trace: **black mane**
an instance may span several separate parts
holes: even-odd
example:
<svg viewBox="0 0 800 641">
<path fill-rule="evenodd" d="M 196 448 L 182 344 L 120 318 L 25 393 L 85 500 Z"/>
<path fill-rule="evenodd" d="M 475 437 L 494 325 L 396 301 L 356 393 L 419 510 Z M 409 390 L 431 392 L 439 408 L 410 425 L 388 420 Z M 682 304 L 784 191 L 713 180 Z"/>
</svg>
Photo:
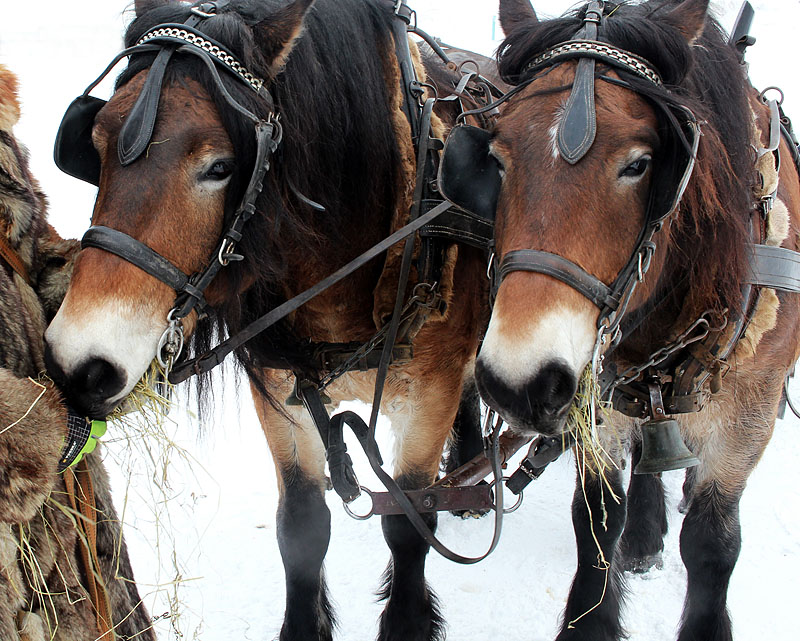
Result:
<svg viewBox="0 0 800 641">
<path fill-rule="evenodd" d="M 273 0 L 256 3 L 239 0 L 218 16 L 206 20 L 197 27 L 232 52 L 251 72 L 265 79 L 275 101 L 283 129 L 283 142 L 274 158 L 257 205 L 257 214 L 247 225 L 239 247 L 247 262 L 225 269 L 232 292 L 247 274 L 258 276 L 254 285 L 217 311 L 219 323 L 201 322 L 194 336 L 194 352 L 203 352 L 218 332 L 233 333 L 287 298 L 282 285 L 293 282 L 287 271 L 287 253 L 299 248 L 310 253 L 332 248 L 353 233 L 362 242 L 388 235 L 390 215 L 383 215 L 399 198 L 401 157 L 394 135 L 389 90 L 386 86 L 384 52 L 391 49 L 391 0 L 318 0 L 306 16 L 305 29 L 288 58 L 284 71 L 270 79 L 270 60 L 265 60 L 254 36 L 253 10 L 261 14 L 286 4 Z M 178 84 L 185 76 L 200 82 L 215 102 L 235 149 L 237 166 L 227 193 L 226 216 L 231 216 L 250 178 L 255 151 L 254 127 L 230 109 L 200 61 L 191 56 L 176 56 L 169 66 L 165 82 Z M 302 369 L 305 355 L 280 327 L 252 342 L 238 354 L 246 367 L 257 366 L 259 361 L 280 352 Z M 125 35 L 125 46 L 131 46 L 147 31 L 162 23 L 182 23 L 190 16 L 190 7 L 171 2 L 148 11 L 130 24 Z M 266 103 L 227 73 L 221 72 L 227 90 L 250 111 L 266 118 Z M 118 87 L 149 66 L 155 54 L 135 55 L 116 83 Z M 331 272 L 364 249 L 350 242 L 339 251 L 340 263 L 331 265 Z M 289 187 L 290 182 L 300 193 L 324 205 L 326 211 L 320 214 L 301 202 Z"/>
<path fill-rule="evenodd" d="M 673 267 L 691 265 L 696 267 L 689 277 L 693 289 L 702 293 L 716 308 L 735 307 L 746 268 L 747 221 L 752 207 L 752 189 L 755 179 L 753 160 L 750 151 L 752 136 L 752 117 L 747 98 L 749 83 L 744 70 L 719 23 L 708 16 L 703 34 L 692 46 L 664 17 L 678 3 L 668 0 L 652 0 L 644 3 L 607 2 L 598 39 L 642 57 L 654 66 L 664 80 L 663 89 L 623 71 L 615 69 L 634 89 L 652 102 L 661 114 L 668 113 L 669 105 L 685 105 L 702 124 L 703 136 L 696 169 L 681 206 L 681 214 L 673 230 Z M 508 83 L 519 84 L 527 80 L 523 68 L 535 56 L 573 38 L 581 26 L 588 4 L 561 17 L 523 26 L 511 32 L 497 50 L 500 74 Z M 707 268 L 715 262 L 715 269 Z"/>
</svg>

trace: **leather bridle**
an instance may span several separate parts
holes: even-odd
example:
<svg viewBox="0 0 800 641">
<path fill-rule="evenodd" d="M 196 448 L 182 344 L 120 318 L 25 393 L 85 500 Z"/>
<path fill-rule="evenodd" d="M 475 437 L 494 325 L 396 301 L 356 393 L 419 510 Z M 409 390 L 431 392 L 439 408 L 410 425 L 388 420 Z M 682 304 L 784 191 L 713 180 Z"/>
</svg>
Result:
<svg viewBox="0 0 800 641">
<path fill-rule="evenodd" d="M 629 259 L 612 283 L 608 285 L 573 262 L 559 255 L 544 251 L 528 249 L 509 251 L 498 264 L 490 263 L 493 299 L 505 277 L 516 270 L 546 274 L 563 282 L 582 294 L 600 309 L 597 324 L 599 337 L 619 338 L 619 326 L 634 291 L 648 270 L 656 248 L 653 238 L 667 219 L 675 215 L 693 171 L 700 137 L 700 126 L 690 109 L 673 105 L 672 112 L 682 131 L 673 132 L 676 137 L 688 141 L 690 149 L 686 151 L 686 160 L 673 196 L 661 212 L 652 187 L 645 221 Z M 603 2 L 593 1 L 588 6 L 583 25 L 573 40 L 563 43 L 537 56 L 525 66 L 524 73 L 535 75 L 524 82 L 527 87 L 541 70 L 568 60 L 578 59 L 575 79 L 557 135 L 557 147 L 562 157 L 571 164 L 579 162 L 591 148 L 596 133 L 595 90 L 595 61 L 599 60 L 613 68 L 629 73 L 658 87 L 662 84 L 660 75 L 649 62 L 629 52 L 596 40 L 603 13 Z M 602 80 L 634 90 L 630 82 L 601 75 Z"/>
<path fill-rule="evenodd" d="M 174 53 L 196 56 L 204 64 L 216 89 L 231 108 L 253 124 L 256 141 L 256 155 L 253 170 L 244 193 L 205 268 L 193 274 L 186 274 L 167 259 L 140 241 L 123 232 L 103 226 L 89 227 L 81 242 L 82 248 L 98 248 L 121 257 L 175 290 L 177 297 L 167 317 L 168 326 L 159 343 L 158 361 L 169 370 L 179 356 L 184 343 L 181 321 L 195 309 L 201 317 L 208 312 L 204 292 L 222 268 L 244 257 L 235 252 L 244 226 L 255 213 L 255 203 L 260 193 L 271 158 L 281 141 L 282 131 L 273 99 L 262 80 L 247 70 L 225 47 L 206 36 L 199 26 L 228 4 L 230 0 L 218 0 L 193 7 L 191 15 L 184 24 L 161 24 L 145 33 L 135 45 L 122 51 L 102 73 L 67 110 L 56 140 L 55 158 L 57 165 L 67 172 L 94 184 L 99 183 L 99 158 L 91 157 L 85 138 L 97 113 L 106 102 L 88 96 L 94 87 L 124 58 L 143 53 L 156 53 L 147 78 L 119 136 L 118 155 L 122 166 L 129 165 L 141 156 L 149 145 L 155 124 L 164 75 Z M 234 98 L 224 85 L 218 67 L 250 90 L 266 103 L 268 116 L 263 118 L 255 114 Z M 88 157 L 76 158 L 72 142 L 77 135 Z M 76 122 L 84 123 L 76 131 Z"/>
</svg>

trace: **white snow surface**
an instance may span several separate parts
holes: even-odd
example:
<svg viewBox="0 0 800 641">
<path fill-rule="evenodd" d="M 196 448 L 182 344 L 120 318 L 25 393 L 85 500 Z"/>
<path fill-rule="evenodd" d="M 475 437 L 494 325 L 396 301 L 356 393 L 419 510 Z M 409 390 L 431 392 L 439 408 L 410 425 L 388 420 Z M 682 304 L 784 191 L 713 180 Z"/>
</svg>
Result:
<svg viewBox="0 0 800 641">
<path fill-rule="evenodd" d="M 179 412 L 168 429 L 187 457 L 171 454 L 168 489 L 162 494 L 152 483 L 160 474 L 146 447 L 154 445 L 145 435 L 133 449 L 112 425 L 106 454 L 120 511 L 124 512 L 128 542 L 141 594 L 154 617 L 160 639 L 257 640 L 277 638 L 284 607 L 283 572 L 275 538 L 276 483 L 273 467 L 245 385 L 229 376 L 217 401 L 214 425 L 201 435 L 196 420 Z M 542 641 L 554 638 L 576 563 L 569 508 L 574 485 L 573 462 L 565 455 L 528 489 L 522 508 L 506 519 L 501 544 L 490 558 L 474 566 L 459 566 L 430 553 L 426 576 L 441 598 L 449 639 L 485 641 L 503 638 Z M 123 28 L 132 15 L 120 0 L 3 2 L 0 11 L 0 60 L 19 76 L 24 114 L 16 134 L 31 149 L 33 170 L 51 199 L 51 220 L 63 236 L 79 237 L 88 225 L 96 189 L 60 173 L 52 163 L 52 141 L 64 110 L 120 48 Z M 800 421 L 792 417 L 778 422 L 772 443 L 752 476 L 741 504 L 743 549 L 731 582 L 728 600 L 738 641 L 797 639 L 796 613 L 800 567 L 800 491 L 793 475 L 800 460 Z M 328 494 L 334 528 L 325 567 L 339 622 L 337 639 L 353 641 L 375 638 L 380 607 L 374 595 L 388 557 L 378 518 L 359 523 L 347 517 L 332 492 Z M 666 473 L 670 523 L 663 570 L 630 578 L 625 620 L 632 641 L 660 641 L 674 638 L 683 602 L 686 575 L 677 548 L 682 516 L 676 511 L 683 473 Z M 786 113 L 800 119 L 800 95 L 794 43 L 800 16 L 799 0 L 757 0 L 753 33 L 759 42 L 747 53 L 755 86 L 780 85 L 786 93 Z M 491 55 L 501 36 L 499 25 L 495 26 L 496 2 L 484 0 L 415 0 L 419 26 L 450 43 Z M 445 513 L 440 516 L 439 535 L 463 554 L 481 554 L 491 538 L 491 519 L 463 521 Z M 739 0 L 721 0 L 711 5 L 729 30 L 739 7 Z M 559 15 L 574 3 L 550 0 L 536 3 L 540 16 Z M 356 456 L 360 482 L 378 489 L 363 459 Z M 107 82 L 95 95 L 108 96 Z M 800 400 L 800 384 L 793 385 L 794 395 Z"/>
</svg>

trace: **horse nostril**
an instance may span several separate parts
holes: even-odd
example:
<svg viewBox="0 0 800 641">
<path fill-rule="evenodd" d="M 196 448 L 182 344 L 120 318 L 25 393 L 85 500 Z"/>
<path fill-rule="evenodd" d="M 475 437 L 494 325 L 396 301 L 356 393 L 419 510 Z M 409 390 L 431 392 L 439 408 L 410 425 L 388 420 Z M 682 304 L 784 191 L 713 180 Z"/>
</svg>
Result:
<svg viewBox="0 0 800 641">
<path fill-rule="evenodd" d="M 100 358 L 95 358 L 86 362 L 75 371 L 71 378 L 71 386 L 74 391 L 88 398 L 99 400 L 106 400 L 118 393 L 124 386 L 125 380 L 119 368 L 105 360 Z"/>
<path fill-rule="evenodd" d="M 540 407 L 544 413 L 551 416 L 560 413 L 570 405 L 577 390 L 577 380 L 570 367 L 565 363 L 558 361 L 553 361 L 542 368 L 528 387 L 528 394 L 532 402 Z"/>
<path fill-rule="evenodd" d="M 126 384 L 125 373 L 120 367 L 102 358 L 92 358 L 68 373 L 57 360 L 51 348 L 48 344 L 45 351 L 45 362 L 50 376 L 63 393 L 67 401 L 78 413 L 102 419 L 109 409 L 108 401 L 120 393 Z"/>
</svg>

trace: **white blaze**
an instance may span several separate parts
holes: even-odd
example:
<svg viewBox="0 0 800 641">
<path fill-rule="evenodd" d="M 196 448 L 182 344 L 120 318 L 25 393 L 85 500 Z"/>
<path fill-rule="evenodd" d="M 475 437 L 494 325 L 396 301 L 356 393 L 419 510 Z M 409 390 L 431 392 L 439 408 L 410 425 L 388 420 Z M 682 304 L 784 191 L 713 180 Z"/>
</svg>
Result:
<svg viewBox="0 0 800 641">
<path fill-rule="evenodd" d="M 559 307 L 540 316 L 528 319 L 528 326 L 509 328 L 506 321 L 497 314 L 493 314 L 478 358 L 494 375 L 511 387 L 519 388 L 525 385 L 547 364 L 555 360 L 565 361 L 578 376 L 590 359 L 596 336 L 596 315 L 589 308 L 580 311 Z"/>
<path fill-rule="evenodd" d="M 78 315 L 74 312 L 79 306 L 70 303 L 68 294 L 62 306 L 45 333 L 46 338 L 55 359 L 68 376 L 84 363 L 91 359 L 101 358 L 122 369 L 125 377 L 125 388 L 109 401 L 118 402 L 129 393 L 147 369 L 155 356 L 159 340 L 167 322 L 151 317 L 143 310 L 112 300 L 103 301 Z"/>
</svg>

